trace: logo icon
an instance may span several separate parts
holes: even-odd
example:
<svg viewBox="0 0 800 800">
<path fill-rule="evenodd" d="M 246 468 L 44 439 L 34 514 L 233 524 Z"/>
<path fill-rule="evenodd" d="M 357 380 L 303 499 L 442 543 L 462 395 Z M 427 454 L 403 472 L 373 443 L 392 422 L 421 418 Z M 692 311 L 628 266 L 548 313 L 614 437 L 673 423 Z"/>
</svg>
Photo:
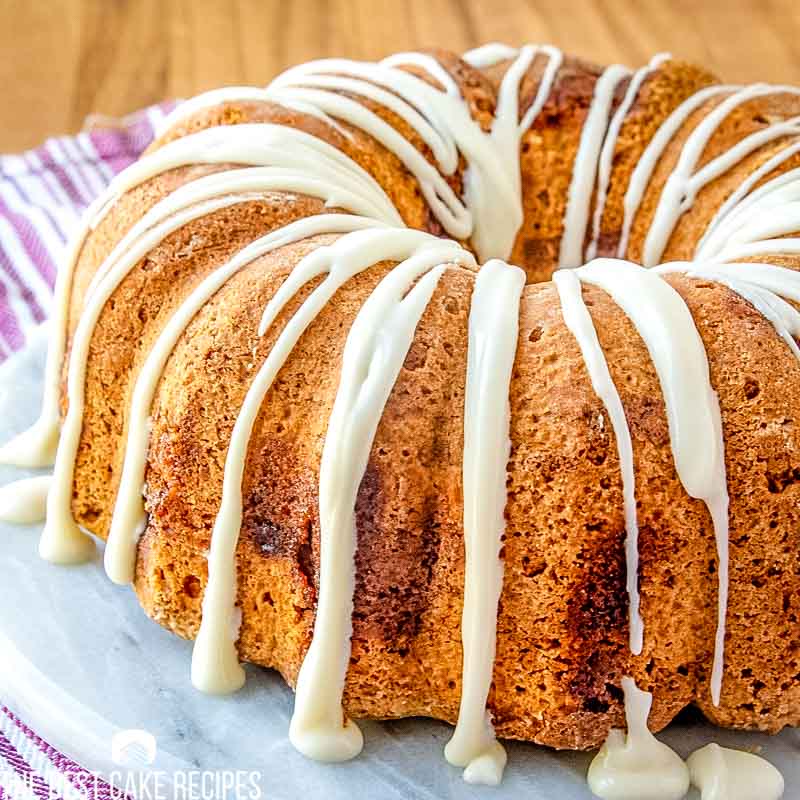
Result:
<svg viewBox="0 0 800 800">
<path fill-rule="evenodd" d="M 112 760 L 118 766 L 129 768 L 138 768 L 150 766 L 155 760 L 157 752 L 156 738 L 149 732 L 139 729 L 127 729 L 116 732 L 113 736 L 111 744 Z"/>
</svg>

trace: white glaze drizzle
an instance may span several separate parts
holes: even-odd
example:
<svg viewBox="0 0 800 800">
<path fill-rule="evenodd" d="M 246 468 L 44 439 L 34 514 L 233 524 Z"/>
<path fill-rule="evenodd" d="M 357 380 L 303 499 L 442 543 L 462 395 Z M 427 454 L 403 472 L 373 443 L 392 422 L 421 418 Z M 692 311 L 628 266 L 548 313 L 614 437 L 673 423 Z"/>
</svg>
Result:
<svg viewBox="0 0 800 800">
<path fill-rule="evenodd" d="M 42 521 L 45 515 L 46 499 L 52 480 L 51 475 L 42 475 L 16 481 L 0 488 L 0 521 L 18 524 L 28 524 Z"/>
<path fill-rule="evenodd" d="M 800 254 L 800 237 L 786 238 L 762 239 L 752 243 L 743 244 L 728 248 L 721 254 L 727 259 L 733 260 L 748 259 L 772 255 L 779 256 L 784 255 L 788 256 Z"/>
<path fill-rule="evenodd" d="M 757 98 L 783 93 L 800 94 L 800 90 L 790 87 L 755 84 L 740 89 L 724 99 L 704 117 L 692 131 L 683 145 L 676 165 L 662 188 L 653 218 L 645 238 L 642 260 L 645 266 L 652 267 L 659 262 L 678 220 L 693 204 L 697 194 L 703 187 L 759 148 L 777 138 L 800 133 L 799 117 L 775 123 L 746 137 L 702 167 L 694 171 L 709 142 L 724 120 L 736 109 L 745 103 Z"/>
<path fill-rule="evenodd" d="M 637 688 L 633 679 L 626 677 L 621 680 L 625 699 L 625 711 L 627 726 L 627 735 L 617 729 L 611 730 L 603 746 L 591 763 L 587 776 L 589 785 L 593 793 L 604 800 L 682 800 L 689 788 L 689 770 L 679 755 L 666 745 L 658 741 L 649 730 L 647 723 L 652 703 L 652 695 Z"/>
<path fill-rule="evenodd" d="M 503 582 L 503 564 L 500 557 L 505 524 L 507 465 L 511 450 L 509 393 L 519 328 L 519 305 L 526 273 L 497 260 L 492 260 L 482 267 L 475 282 L 469 320 L 468 360 L 465 397 L 463 471 L 465 567 L 464 601 L 461 626 L 463 650 L 462 692 L 458 720 L 453 736 L 444 751 L 450 764 L 465 767 L 464 778 L 469 782 L 495 785 L 500 782 L 506 759 L 505 751 L 497 741 L 486 706 L 493 673 L 498 605 Z"/>
<path fill-rule="evenodd" d="M 505 159 L 505 168 L 512 181 L 517 195 L 521 197 L 521 171 L 519 153 L 520 141 L 538 116 L 551 93 L 563 61 L 563 55 L 561 51 L 549 45 L 538 47 L 527 45 L 519 50 L 519 55 L 509 66 L 505 73 L 498 91 L 498 100 L 491 135 L 495 148 Z M 523 117 L 519 120 L 519 97 L 521 82 L 539 54 L 547 56 L 547 62 L 537 89 L 536 95 Z"/>
<path fill-rule="evenodd" d="M 644 83 L 662 64 L 671 59 L 671 53 L 660 53 L 653 57 L 648 65 L 636 71 L 631 79 L 623 99 L 612 118 L 605 136 L 599 158 L 597 170 L 597 182 L 591 240 L 586 251 L 585 260 L 590 261 L 596 257 L 602 222 L 611 176 L 614 153 L 621 129 Z"/>
<path fill-rule="evenodd" d="M 589 212 L 598 166 L 600 152 L 609 122 L 609 117 L 616 89 L 619 83 L 631 74 L 628 69 L 619 65 L 612 65 L 605 70 L 596 82 L 591 103 L 582 130 L 578 148 L 574 160 L 564 220 L 564 228 L 560 244 L 559 267 L 576 267 L 583 263 L 583 246 L 589 219 Z"/>
<path fill-rule="evenodd" d="M 783 795 L 785 787 L 782 775 L 771 763 L 752 753 L 722 747 L 714 742 L 691 754 L 687 761 L 692 784 L 701 791 L 701 800 L 779 800 Z"/>
<path fill-rule="evenodd" d="M 626 538 L 625 542 L 626 562 L 626 586 L 629 602 L 629 645 L 632 653 L 640 654 L 642 650 L 644 625 L 640 612 L 640 597 L 638 585 L 639 560 L 638 551 L 638 529 L 633 451 L 630 431 L 620 397 L 612 378 L 590 314 L 582 298 L 580 280 L 573 270 L 558 270 L 552 277 L 558 291 L 565 323 L 578 343 L 594 390 L 603 403 L 611 421 L 616 440 L 622 481 Z"/>
<path fill-rule="evenodd" d="M 54 563 L 72 564 L 87 560 L 94 554 L 94 543 L 82 533 L 73 518 L 71 510 L 74 469 L 83 422 L 86 372 L 91 338 L 103 307 L 131 269 L 167 236 L 192 220 L 248 199 L 238 195 L 227 195 L 197 204 L 171 216 L 145 233 L 125 252 L 118 257 L 93 292 L 87 295 L 86 302 L 73 338 L 68 364 L 67 383 L 68 408 L 60 435 L 54 468 L 53 484 L 47 498 L 47 520 L 40 539 L 39 550 L 41 557 Z"/>
<path fill-rule="evenodd" d="M 498 91 L 498 100 L 490 136 L 493 148 L 500 156 L 502 166 L 520 203 L 514 222 L 516 226 L 512 236 L 496 246 L 492 243 L 486 243 L 490 255 L 508 257 L 521 224 L 523 215 L 521 203 L 522 189 L 521 183 L 520 142 L 540 113 L 551 93 L 563 60 L 563 52 L 549 45 L 538 47 L 527 45 L 520 50 L 518 55 L 505 72 Z M 520 121 L 519 117 L 519 97 L 521 82 L 539 54 L 545 55 L 548 59 L 534 99 Z M 475 186 L 473 173 L 468 169 L 465 179 L 467 198 L 479 196 L 483 190 L 479 184 Z"/>
<path fill-rule="evenodd" d="M 276 103 L 275 99 L 271 96 L 266 88 L 247 86 L 232 86 L 214 89 L 191 98 L 179 104 L 161 122 L 157 130 L 156 138 L 160 138 L 169 130 L 198 112 L 208 109 L 219 104 L 242 102 Z M 330 117 L 312 106 L 307 106 L 301 103 L 291 106 L 293 110 L 316 117 L 335 129 L 339 133 L 347 138 L 352 138 L 351 134 Z M 285 107 L 291 107 L 283 103 Z"/>
<path fill-rule="evenodd" d="M 505 72 L 498 91 L 498 101 L 490 135 L 491 144 L 501 160 L 501 166 L 511 185 L 514 195 L 521 200 L 514 223 L 516 227 L 511 238 L 506 238 L 502 247 L 496 247 L 491 243 L 487 243 L 488 253 L 508 257 L 522 221 L 520 142 L 540 113 L 551 93 L 563 60 L 562 51 L 548 45 L 538 47 L 527 45 L 520 49 L 518 55 Z M 519 116 L 519 96 L 521 82 L 539 54 L 547 56 L 547 62 L 537 89 L 536 96 L 520 121 Z M 483 191 L 480 184 L 475 184 L 473 173 L 468 169 L 465 178 L 466 198 L 480 197 Z"/>
<path fill-rule="evenodd" d="M 185 121 L 195 114 L 221 104 L 232 102 L 268 102 L 269 99 L 265 88 L 252 86 L 226 86 L 217 88 L 204 92 L 182 101 L 171 110 L 160 122 L 155 131 L 155 139 L 157 140 L 178 124 Z"/>
<path fill-rule="evenodd" d="M 673 269 L 674 265 L 668 264 L 654 269 L 653 272 L 687 271 L 701 271 L 706 269 L 718 272 L 725 276 L 731 277 L 743 283 L 748 283 L 766 290 L 786 299 L 800 303 L 800 272 L 789 268 L 770 264 L 753 262 L 737 263 L 717 263 L 711 262 L 707 264 L 691 262 L 682 265 L 684 269 Z"/>
<path fill-rule="evenodd" d="M 104 556 L 106 571 L 113 582 L 123 584 L 133 581 L 137 544 L 147 522 L 141 488 L 144 483 L 149 434 L 149 414 L 157 386 L 172 350 L 193 317 L 233 275 L 257 258 L 287 244 L 322 233 L 344 233 L 381 224 L 367 218 L 338 214 L 314 216 L 295 221 L 252 242 L 228 262 L 215 270 L 191 292 L 172 316 L 154 344 L 136 380 L 128 414 L 128 428 L 122 472 Z"/>
<path fill-rule="evenodd" d="M 235 125 L 208 128 L 170 142 L 131 165 L 111 182 L 103 198 L 103 211 L 93 221 L 93 226 L 121 194 L 166 171 L 187 165 L 208 164 L 228 164 L 283 167 L 311 179 L 336 179 L 350 192 L 357 188 L 362 194 L 362 200 L 375 208 L 371 215 L 399 225 L 401 220 L 398 212 L 375 179 L 341 151 L 324 141 L 301 130 L 271 123 L 243 123 Z"/>
<path fill-rule="evenodd" d="M 472 258 L 457 245 L 411 230 L 380 230 L 347 234 L 328 247 L 320 248 L 299 262 L 267 307 L 258 332 L 263 334 L 290 299 L 311 279 L 327 272 L 327 278 L 315 289 L 285 327 L 251 385 L 234 426 L 226 460 L 222 502 L 212 533 L 209 570 L 202 621 L 193 656 L 192 683 L 206 691 L 232 691 L 244 679 L 230 632 L 235 613 L 235 554 L 241 523 L 241 486 L 248 443 L 257 414 L 273 379 L 305 329 L 344 282 L 381 260 L 407 258 L 403 273 L 452 261 L 473 264 Z M 353 476 L 339 460 L 360 457 L 354 450 L 341 454 L 335 442 L 346 448 L 350 439 L 333 436 L 333 417 L 326 442 L 325 470 L 320 479 L 323 559 L 329 559 L 320 574 L 320 605 L 326 603 L 312 641 L 312 659 L 301 673 L 306 690 L 301 694 L 298 678 L 298 707 L 293 738 L 304 752 L 319 752 L 325 759 L 351 757 L 360 749 L 360 733 L 352 723 L 342 728 L 341 693 L 345 674 L 338 667 L 329 673 L 330 662 L 346 667 L 348 659 L 341 657 L 341 648 L 350 643 L 328 627 L 331 617 L 343 625 L 343 609 L 327 600 L 354 579 L 337 556 L 349 531 L 341 509 L 328 509 L 333 500 L 331 482 L 351 479 L 357 492 L 361 474 Z M 374 314 L 378 301 L 385 312 L 390 284 L 382 284 L 382 291 L 370 305 L 371 313 L 355 329 L 353 343 L 378 319 Z M 395 309 L 396 323 L 409 324 L 408 313 L 433 279 L 429 277 L 426 284 L 418 283 L 408 304 Z M 363 388 L 373 408 L 379 420 L 383 405 L 369 392 L 377 389 L 373 382 L 380 373 L 388 381 L 386 361 Z M 343 370 L 341 397 L 358 401 L 357 386 L 347 384 Z M 376 356 L 383 357 L 386 332 L 375 334 Z M 339 423 L 348 427 L 353 423 L 346 410 L 339 412 Z M 324 686 L 313 686 L 319 666 L 323 668 Z M 358 362 L 348 368 L 347 375 L 354 380 L 358 376 Z M 352 593 L 342 601 L 352 608 Z M 323 512 L 323 482 L 325 486 L 325 508 Z M 358 412 L 367 410 L 359 403 Z M 401 355 L 393 350 L 395 361 Z"/>
<path fill-rule="evenodd" d="M 800 350 L 795 339 L 800 336 L 800 312 L 776 295 L 748 282 L 743 282 L 712 271 L 694 270 L 688 273 L 691 277 L 709 278 L 726 285 L 748 302 L 772 324 L 778 334 L 785 342 L 796 358 L 800 359 Z"/>
<path fill-rule="evenodd" d="M 355 206 L 360 212 L 389 223 L 403 225 L 399 214 L 374 178 L 337 149 L 317 138 L 296 129 L 266 124 L 252 125 L 244 124 L 207 129 L 167 144 L 157 151 L 142 158 L 114 178 L 107 188 L 84 212 L 80 224 L 67 249 L 57 276 L 44 381 L 44 391 L 40 416 L 34 425 L 0 448 L 0 462 L 33 467 L 50 465 L 55 457 L 60 416 L 59 402 L 61 373 L 66 348 L 67 322 L 73 274 L 86 237 L 100 222 L 122 193 L 169 169 L 192 164 L 224 164 L 229 163 L 279 166 L 299 173 L 294 181 L 304 178 L 306 188 L 328 180 L 327 195 L 336 201 L 340 198 L 347 207 Z M 154 215 L 139 220 L 124 240 L 125 248 L 153 224 Z M 172 195 L 161 201 L 160 211 L 183 208 L 184 187 L 179 187 L 177 200 Z M 114 250 L 118 253 L 123 245 L 122 240 Z"/>
<path fill-rule="evenodd" d="M 789 299 L 800 303 L 800 272 L 779 266 L 752 262 L 728 264 L 724 263 L 675 262 L 652 269 L 658 274 L 685 273 L 688 277 L 710 280 L 723 284 L 752 304 L 756 310 L 770 322 L 798 360 L 800 360 L 800 352 L 796 340 L 800 335 L 800 312 L 785 300 Z"/>
<path fill-rule="evenodd" d="M 278 100 L 301 100 L 364 131 L 396 155 L 415 177 L 428 204 L 448 233 L 461 239 L 480 234 L 472 208 L 455 194 L 445 178 L 456 170 L 459 150 L 463 149 L 472 169 L 479 171 L 483 188 L 498 189 L 497 203 L 505 207 L 519 204 L 518 198 L 513 197 L 497 155 L 489 147 L 488 138 L 473 119 L 462 98 L 446 94 L 406 71 L 397 68 L 338 59 L 329 59 L 295 67 L 278 77 L 269 87 Z M 387 107 L 411 125 L 430 148 L 442 172 L 429 162 L 424 155 L 394 128 L 365 106 L 337 92 L 347 91 Z"/>
<path fill-rule="evenodd" d="M 297 191 L 324 199 L 328 205 L 338 205 L 390 224 L 402 224 L 397 211 L 371 176 L 330 145 L 303 132 L 274 125 L 238 125 L 228 129 L 211 128 L 170 143 L 119 174 L 94 209 L 89 224 L 94 226 L 120 193 L 174 167 L 195 163 L 230 163 L 278 164 L 278 167 L 239 168 L 209 175 L 185 184 L 150 209 L 120 241 L 92 278 L 72 347 L 68 376 L 68 408 L 57 453 L 53 489 L 48 498 L 48 517 L 39 547 L 43 557 L 61 563 L 71 563 L 92 556 L 93 548 L 72 519 L 71 508 L 72 479 L 82 423 L 85 373 L 91 336 L 102 308 L 133 266 L 168 235 L 193 220 L 237 203 L 260 196 L 267 191 Z M 132 570 L 117 562 L 114 544 L 108 563 L 116 579 L 126 582 Z M 142 529 L 139 518 L 132 533 L 126 534 L 128 551 Z"/>
<path fill-rule="evenodd" d="M 400 68 L 383 67 L 381 85 L 372 82 L 371 65 L 355 62 L 344 61 L 339 69 L 348 73 L 340 75 L 327 74 L 327 70 L 338 69 L 335 65 L 322 61 L 296 68 L 276 79 L 269 91 L 280 97 L 301 97 L 368 132 L 403 159 L 413 172 L 412 163 L 417 161 L 412 152 L 416 148 L 392 127 L 355 100 L 341 97 L 345 102 L 337 102 L 336 91 L 345 91 L 378 103 L 395 113 L 413 128 L 431 150 L 436 160 L 446 174 L 452 174 L 457 166 L 458 152 L 455 139 L 440 120 L 437 112 L 429 110 L 426 103 L 434 92 L 438 100 L 448 96 L 458 100 L 461 95 L 443 92 Z M 402 147 L 393 147 L 393 142 L 402 143 Z M 405 90 L 404 96 L 393 93 Z"/>
<path fill-rule="evenodd" d="M 643 198 L 650 184 L 650 180 L 658 162 L 669 144 L 691 115 L 707 102 L 721 94 L 733 91 L 739 87 L 724 85 L 713 85 L 700 90 L 691 95 L 676 108 L 670 114 L 660 126 L 644 150 L 631 174 L 623 203 L 623 223 L 617 253 L 618 257 L 623 258 L 627 252 L 632 227 Z"/>
<path fill-rule="evenodd" d="M 465 52 L 462 56 L 462 59 L 471 66 L 477 69 L 486 69 L 496 65 L 504 61 L 513 59 L 518 55 L 518 50 L 505 44 L 496 42 L 488 43 Z"/>
<path fill-rule="evenodd" d="M 763 178 L 793 156 L 800 152 L 800 142 L 794 142 L 782 150 L 751 173 L 718 209 L 695 248 L 694 255 L 695 259 L 702 260 L 715 257 L 724 244 L 725 232 L 730 230 L 744 210 L 760 202 L 761 207 L 773 205 L 781 200 L 777 197 L 778 190 L 790 183 L 788 201 L 800 198 L 800 167 L 780 175 L 752 192 L 753 187 Z"/>
<path fill-rule="evenodd" d="M 800 232 L 800 167 L 773 179 L 745 197 L 740 197 L 727 209 L 725 214 L 710 231 L 696 253 L 696 260 L 730 261 L 768 253 L 797 253 L 800 238 L 788 236 Z"/>
<path fill-rule="evenodd" d="M 289 188 L 323 196 L 345 205 L 352 204 L 362 210 L 373 210 L 355 195 L 336 185 L 337 178 L 345 182 L 348 174 L 341 174 L 335 162 L 321 167 L 321 178 L 316 180 L 288 171 L 264 169 L 258 170 L 238 169 L 204 177 L 183 186 L 149 210 L 115 248 L 96 273 L 87 293 L 84 307 L 74 338 L 69 362 L 67 386 L 68 408 L 59 443 L 54 473 L 54 484 L 48 498 L 48 513 L 40 544 L 40 553 L 44 558 L 60 563 L 71 563 L 91 556 L 93 548 L 75 523 L 71 513 L 72 482 L 82 423 L 87 362 L 91 338 L 101 311 L 113 293 L 134 266 L 165 238 L 191 221 L 229 206 L 259 197 L 265 191 Z M 178 162 L 196 149 L 180 139 L 176 143 L 178 152 L 161 159 L 156 158 L 162 150 L 152 154 L 155 162 L 147 165 L 138 174 L 148 176 L 163 171 L 163 165 Z M 271 153 L 256 149 L 244 157 L 269 157 Z M 125 570 L 113 569 L 116 578 L 125 580 Z M 115 563 L 113 547 L 108 565 Z M 142 531 L 138 522 L 133 537 Z M 380 212 L 379 204 L 374 210 Z"/>
<path fill-rule="evenodd" d="M 387 56 L 379 64 L 386 67 L 398 67 L 413 65 L 423 69 L 436 80 L 447 94 L 454 97 L 459 97 L 461 93 L 459 86 L 453 78 L 441 65 L 435 57 L 429 54 L 410 51 L 405 51 Z"/>
<path fill-rule="evenodd" d="M 498 106 L 490 135 L 485 134 L 473 119 L 452 77 L 428 54 L 401 53 L 374 66 L 334 58 L 292 68 L 274 81 L 269 91 L 281 101 L 300 100 L 366 131 L 397 155 L 418 180 L 429 203 L 450 234 L 463 239 L 470 235 L 480 258 L 508 257 L 522 220 L 519 156 L 519 140 L 537 117 L 552 89 L 563 58 L 561 51 L 549 46 L 523 46 L 505 73 L 498 92 Z M 454 173 L 459 150 L 468 160 L 465 176 L 465 205 L 461 206 L 444 179 L 415 148 L 386 123 L 358 103 L 336 93 L 345 90 L 384 105 L 405 120 L 425 140 L 445 176 Z M 519 86 L 527 70 L 540 52 L 549 58 L 535 98 L 522 121 L 518 122 Z M 397 67 L 407 63 L 422 66 L 444 87 L 444 93 Z"/>
<path fill-rule="evenodd" d="M 327 172 L 324 166 L 320 164 L 319 175 L 313 177 L 296 169 L 272 166 L 256 167 L 242 167 L 211 174 L 184 184 L 150 209 L 125 235 L 92 277 L 87 292 L 87 302 L 121 255 L 131 248 L 143 235 L 168 218 L 208 201 L 232 195 L 255 198 L 269 192 L 295 192 L 322 199 L 327 207 L 343 208 L 368 218 L 381 221 L 385 224 L 402 226 L 402 222 L 379 202 L 379 196 L 359 195 L 360 185 L 334 170 Z"/>
<path fill-rule="evenodd" d="M 564 58 L 562 51 L 550 45 L 543 45 L 536 48 L 536 53 L 542 53 L 548 56 L 548 62 L 542 75 L 536 97 L 520 122 L 521 134 L 527 132 L 541 111 L 546 101 L 551 94 Z M 519 81 L 516 85 L 517 91 L 519 90 Z"/>
<path fill-rule="evenodd" d="M 728 588 L 728 499 L 720 409 L 717 395 L 711 386 L 706 352 L 691 315 L 681 296 L 658 274 L 630 263 L 611 259 L 599 259 L 576 271 L 580 280 L 597 286 L 607 292 L 627 315 L 644 341 L 658 375 L 665 404 L 675 467 L 682 484 L 689 495 L 705 502 L 713 522 L 718 562 L 718 610 L 711 682 L 712 701 L 719 704 L 724 663 L 724 646 Z"/>
<path fill-rule="evenodd" d="M 344 719 L 341 703 L 349 660 L 355 574 L 356 529 L 355 510 L 357 494 L 368 460 L 372 443 L 385 406 L 414 337 L 416 327 L 448 262 L 472 263 L 472 257 L 456 245 L 410 231 L 388 231 L 372 237 L 374 242 L 354 246 L 344 264 L 347 271 L 359 260 L 365 267 L 380 260 L 406 258 L 381 281 L 364 303 L 351 328 L 344 347 L 340 382 L 327 430 L 320 469 L 319 500 L 320 526 L 320 564 L 318 600 L 312 640 L 297 678 L 295 708 L 290 727 L 290 741 L 303 754 L 326 762 L 350 759 L 362 749 L 362 737 L 355 723 Z M 365 232 L 359 236 L 365 239 L 373 232 Z"/>
<path fill-rule="evenodd" d="M 268 89 L 280 102 L 299 100 L 362 129 L 394 153 L 415 176 L 428 203 L 448 233 L 461 239 L 470 237 L 480 258 L 508 257 L 522 221 L 519 167 L 519 139 L 538 114 L 551 90 L 563 56 L 553 47 L 523 47 L 504 75 L 498 94 L 498 106 L 491 133 L 485 134 L 475 122 L 452 77 L 429 55 L 405 52 L 375 65 L 337 59 L 329 59 L 296 67 L 277 78 Z M 359 103 L 340 94 L 345 91 L 379 103 L 405 119 L 428 145 L 442 172 L 433 167 L 416 148 L 387 123 Z M 522 122 L 518 123 L 519 84 L 539 51 L 550 58 L 534 101 Z M 460 151 L 468 161 L 463 204 L 443 177 L 455 172 Z M 443 92 L 399 67 L 406 63 L 421 66 L 444 87 Z"/>
</svg>

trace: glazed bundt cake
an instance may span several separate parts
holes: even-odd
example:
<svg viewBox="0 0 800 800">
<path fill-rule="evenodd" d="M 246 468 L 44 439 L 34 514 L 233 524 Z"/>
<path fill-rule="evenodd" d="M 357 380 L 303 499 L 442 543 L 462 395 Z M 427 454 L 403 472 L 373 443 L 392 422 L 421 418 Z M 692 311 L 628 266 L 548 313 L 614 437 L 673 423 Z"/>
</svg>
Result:
<svg viewBox="0 0 800 800">
<path fill-rule="evenodd" d="M 348 759 L 362 748 L 355 717 L 431 716 L 457 725 L 446 756 L 473 780 L 495 780 L 506 758 L 495 737 L 527 740 L 559 748 L 595 748 L 623 718 L 623 699 L 635 689 L 653 694 L 648 726 L 657 731 L 691 704 L 720 726 L 775 732 L 800 720 L 800 350 L 800 90 L 786 86 L 722 84 L 707 71 L 660 54 L 642 69 L 598 68 L 548 47 L 491 45 L 460 56 L 443 51 L 398 54 L 375 64 L 333 59 L 290 69 L 265 89 L 233 88 L 211 92 L 180 105 L 143 158 L 117 177 L 92 207 L 60 277 L 42 418 L 6 448 L 4 458 L 35 465 L 52 456 L 63 416 L 40 551 L 53 562 L 77 562 L 95 551 L 87 532 L 106 541 L 105 563 L 112 580 L 132 584 L 147 615 L 181 636 L 196 639 L 191 677 L 198 688 L 223 693 L 242 685 L 242 661 L 277 669 L 297 691 L 290 738 L 307 756 Z"/>
</svg>

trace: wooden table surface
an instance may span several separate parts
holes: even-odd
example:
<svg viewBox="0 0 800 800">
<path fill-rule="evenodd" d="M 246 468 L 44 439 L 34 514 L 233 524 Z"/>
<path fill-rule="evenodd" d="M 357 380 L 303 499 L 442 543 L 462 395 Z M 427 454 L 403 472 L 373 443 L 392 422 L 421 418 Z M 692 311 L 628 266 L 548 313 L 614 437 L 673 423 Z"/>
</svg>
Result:
<svg viewBox="0 0 800 800">
<path fill-rule="evenodd" d="M 730 81 L 770 80 L 800 84 L 800 0 L 433 0 L 104 0 L 0 0 L 0 152 L 9 152 L 38 144 L 47 134 L 77 131 L 91 111 L 118 116 L 164 98 L 186 96 L 223 84 L 266 84 L 277 72 L 294 63 L 331 55 L 371 59 L 399 50 L 438 45 L 459 51 L 487 41 L 552 42 L 571 52 L 605 64 L 617 61 L 637 67 L 660 49 L 705 64 Z"/>
</svg>

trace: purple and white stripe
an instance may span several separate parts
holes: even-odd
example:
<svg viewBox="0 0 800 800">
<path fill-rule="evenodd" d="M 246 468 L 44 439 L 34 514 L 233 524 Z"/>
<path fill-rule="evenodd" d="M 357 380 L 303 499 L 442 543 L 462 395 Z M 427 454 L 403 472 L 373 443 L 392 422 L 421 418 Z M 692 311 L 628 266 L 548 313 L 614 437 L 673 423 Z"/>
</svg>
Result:
<svg viewBox="0 0 800 800">
<path fill-rule="evenodd" d="M 57 266 L 67 235 L 78 219 L 81 211 L 102 191 L 112 177 L 136 159 L 152 140 L 154 131 L 172 104 L 164 104 L 146 109 L 122 120 L 90 119 L 92 129 L 72 137 L 56 137 L 49 139 L 40 147 L 19 155 L 0 155 L 0 362 L 25 345 L 35 327 L 42 323 L 49 314 Z"/>
<path fill-rule="evenodd" d="M 0 705 L 0 800 L 128 800 L 128 796 L 105 781 L 85 769 L 41 738 L 5 706 Z"/>
</svg>

